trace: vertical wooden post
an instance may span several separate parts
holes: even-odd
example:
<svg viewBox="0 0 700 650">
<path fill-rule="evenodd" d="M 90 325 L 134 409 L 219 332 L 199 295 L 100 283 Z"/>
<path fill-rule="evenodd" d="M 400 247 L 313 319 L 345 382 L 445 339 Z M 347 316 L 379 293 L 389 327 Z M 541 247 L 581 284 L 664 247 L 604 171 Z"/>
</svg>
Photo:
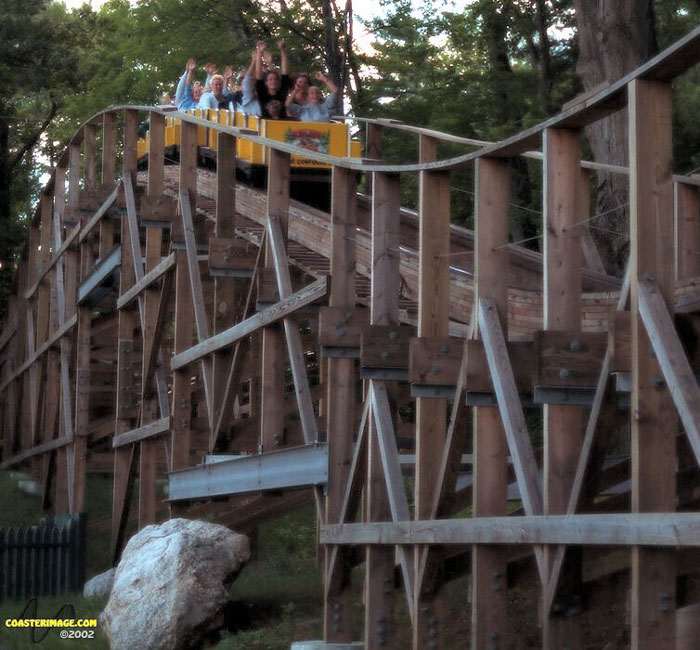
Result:
<svg viewBox="0 0 700 650">
<path fill-rule="evenodd" d="M 420 172 L 419 207 L 419 282 L 418 329 L 418 337 L 442 338 L 449 334 L 449 274 L 450 172 Z M 435 489 L 446 435 L 447 415 L 445 399 L 416 398 L 416 458 L 415 519 L 430 518 Z M 413 645 L 415 649 L 428 647 L 429 642 L 437 649 L 449 646 L 445 637 L 444 603 L 440 593 L 440 578 L 431 585 L 434 593 L 416 593 Z M 428 162 L 437 158 L 437 140 L 421 135 L 420 142 L 420 162 Z M 416 553 L 416 575 L 419 574 L 419 553 Z"/>
<path fill-rule="evenodd" d="M 284 445 L 284 333 L 278 324 L 263 329 L 262 342 L 262 357 L 261 378 L 262 382 L 261 421 L 261 443 L 263 451 L 271 451 Z M 287 240 L 290 173 L 290 155 L 270 148 L 269 156 L 267 202 L 268 216 L 278 216 L 285 245 Z M 265 269 L 270 274 L 274 274 L 274 264 L 271 250 L 268 242 L 265 253 Z"/>
<path fill-rule="evenodd" d="M 135 393 L 133 389 L 133 358 L 134 336 L 137 320 L 132 306 L 127 306 L 119 310 L 118 323 L 117 395 L 116 408 L 115 435 L 132 429 L 137 414 L 135 407 Z M 138 450 L 136 444 L 114 448 L 114 475 L 111 552 L 113 564 L 118 561 L 124 541 Z M 129 109 L 124 112 L 124 137 L 123 170 L 124 175 L 131 174 L 135 181 L 136 163 L 135 151 L 127 143 L 135 143 L 138 125 L 138 114 L 135 110 Z M 127 243 L 129 239 L 128 220 L 124 218 L 121 225 L 121 256 L 120 295 L 124 294 L 133 284 L 135 280 L 133 258 L 131 248 Z"/>
<path fill-rule="evenodd" d="M 90 351 L 92 308 L 88 305 L 78 307 L 78 319 L 76 349 L 76 364 L 75 383 L 76 387 L 74 441 L 68 452 L 73 452 L 73 497 L 72 512 L 78 512 L 84 509 L 84 500 L 88 429 L 89 423 L 90 365 Z M 85 126 L 83 139 L 85 168 L 85 196 L 95 191 L 96 180 L 96 127 L 90 124 Z M 80 246 L 80 259 L 79 278 L 83 281 L 92 270 L 93 266 L 92 243 L 89 236 Z M 80 219 L 83 224 L 87 219 Z"/>
<path fill-rule="evenodd" d="M 100 198 L 104 198 L 105 191 L 111 191 L 116 181 L 116 147 L 117 133 L 116 114 L 112 112 L 106 112 L 103 117 L 102 156 L 102 163 L 101 176 L 103 191 Z M 114 226 L 108 218 L 104 218 L 100 221 L 99 232 L 99 257 L 103 258 L 111 251 L 114 244 Z"/>
<path fill-rule="evenodd" d="M 578 132 L 561 129 L 546 129 L 544 137 L 544 253 L 544 327 L 549 330 L 566 330 L 576 332 L 581 329 L 581 281 L 582 249 L 577 222 L 582 219 L 579 209 L 581 192 L 580 173 L 580 136 Z M 583 439 L 583 408 L 575 406 L 544 404 L 544 435 L 545 443 L 543 501 L 545 514 L 562 514 L 566 511 Z M 543 622 L 544 649 L 562 648 L 565 644 L 573 649 L 582 647 L 581 622 L 575 614 L 581 610 L 580 594 L 570 592 L 562 604 L 563 612 L 553 611 Z M 570 550 L 567 571 L 575 573 L 581 569 Z M 549 566 L 554 557 L 555 547 L 545 547 L 545 564 Z M 573 585 L 574 591 L 576 580 L 574 576 Z"/>
<path fill-rule="evenodd" d="M 671 315 L 674 309 L 674 249 L 672 213 L 672 105 L 670 84 L 638 79 L 629 83 L 629 140 L 630 158 L 631 246 L 632 400 L 631 404 L 632 512 L 666 512 L 675 510 L 676 492 L 675 464 L 678 417 L 668 390 L 659 379 L 662 375 L 638 311 L 638 281 L 648 275 L 654 276 Z M 674 551 L 647 547 L 632 547 L 631 638 L 633 650 L 658 650 L 675 647 L 675 596 L 676 572 Z"/>
<path fill-rule="evenodd" d="M 172 470 L 189 466 L 191 440 L 191 423 L 192 411 L 190 378 L 193 370 L 187 366 L 173 372 L 171 455 Z M 190 347 L 193 341 L 194 323 L 194 309 L 188 269 L 186 252 L 181 250 L 175 253 L 176 264 L 175 297 L 175 318 L 174 349 L 175 355 Z M 195 214 L 197 171 L 197 126 L 183 121 L 181 128 L 180 163 L 180 190 L 187 190 L 192 204 L 192 214 Z M 171 504 L 171 515 L 175 515 L 182 507 L 176 504 Z"/>
<path fill-rule="evenodd" d="M 489 298 L 495 303 L 505 336 L 507 336 L 508 314 L 508 292 L 507 275 L 502 270 L 508 266 L 508 205 L 510 190 L 509 164 L 507 160 L 482 158 L 476 162 L 475 231 L 475 304 L 482 298 Z M 507 625 L 507 551 L 494 546 L 473 545 L 472 550 L 472 585 L 471 630 L 472 648 L 479 650 L 504 648 Z M 473 408 L 474 452 L 474 477 L 473 508 L 475 517 L 502 516 L 507 513 L 508 453 L 506 438 L 498 407 L 483 407 Z"/>
<path fill-rule="evenodd" d="M 370 309 L 370 322 L 374 325 L 399 325 L 399 291 L 400 287 L 399 260 L 400 179 L 398 175 L 375 173 L 373 179 L 372 212 L 372 267 Z M 373 650 L 394 645 L 394 617 L 395 595 L 393 587 L 395 559 L 395 551 L 392 547 L 368 546 L 366 548 L 365 593 L 365 648 Z M 370 430 L 367 466 L 367 480 L 365 498 L 365 519 L 369 522 L 391 521 L 391 513 L 378 440 L 375 434 L 376 426 L 371 417 L 369 423 Z"/>
<path fill-rule="evenodd" d="M 67 468 L 68 504 L 69 512 L 77 512 L 75 505 L 82 505 L 82 492 L 84 485 L 85 457 L 85 441 L 79 442 L 76 450 L 74 423 L 75 414 L 71 412 L 76 402 L 75 396 L 71 394 L 70 370 L 73 342 L 66 336 L 61 341 L 62 390 L 63 396 L 62 403 L 66 405 L 65 414 L 71 421 L 71 432 L 65 432 L 73 436 L 73 440 L 65 449 Z M 69 170 L 66 218 L 61 225 L 78 223 L 78 210 L 80 202 L 81 148 L 79 144 L 70 144 L 69 149 Z M 63 323 L 77 314 L 77 292 L 79 272 L 79 260 L 77 251 L 69 249 L 64 253 L 64 306 Z M 75 459 L 78 458 L 79 468 L 75 468 Z M 78 499 L 79 503 L 76 502 L 77 493 L 81 493 Z"/>
<path fill-rule="evenodd" d="M 236 137 L 220 132 L 218 136 L 217 153 L 217 181 L 215 237 L 233 239 L 235 235 L 236 163 Z M 214 281 L 214 303 L 213 332 L 217 333 L 233 325 L 237 321 L 236 304 L 236 280 L 232 278 L 216 277 Z M 221 410 L 225 409 L 225 418 L 229 419 L 236 395 L 229 395 L 228 404 L 223 404 L 226 382 L 232 356 L 230 350 L 216 353 L 213 360 L 213 396 L 212 403 L 214 411 L 213 422 L 218 422 Z M 208 449 L 213 453 L 215 441 L 212 436 Z"/>
<path fill-rule="evenodd" d="M 156 466 L 159 441 L 154 439 L 147 439 L 140 442 L 139 465 L 139 491 L 138 524 L 141 528 L 156 522 Z M 163 196 L 164 180 L 165 116 L 151 112 L 149 119 L 148 196 L 154 200 Z M 150 287 L 144 291 L 144 330 L 142 334 L 142 378 L 146 377 L 148 360 L 150 357 L 156 325 L 160 293 L 157 287 Z M 146 228 L 146 271 L 153 269 L 161 260 L 163 235 L 162 228 L 151 226 Z M 141 424 L 155 420 L 158 409 L 158 400 L 154 396 L 147 400 L 142 397 L 141 412 Z M 146 395 L 147 386 L 142 386 L 142 396 Z M 160 412 L 160 418 L 165 417 L 169 414 Z"/>
<path fill-rule="evenodd" d="M 67 450 L 65 446 L 58 449 L 56 455 L 56 489 L 55 510 L 58 514 L 68 512 L 69 503 L 68 498 L 68 479 Z M 66 166 L 56 167 L 54 189 L 54 244 L 57 248 L 56 232 L 62 233 L 63 216 L 66 208 Z M 55 316 L 56 330 L 62 325 L 65 315 L 64 310 L 58 307 L 65 302 L 65 275 L 64 262 L 56 264 L 54 274 L 54 286 L 56 294 L 56 299 L 54 303 L 56 308 Z M 63 369 L 59 366 L 63 366 L 64 349 L 66 349 L 65 336 L 60 345 L 61 349 L 60 360 L 57 359 L 56 390 L 56 401 L 58 410 L 59 426 L 59 436 L 66 434 L 65 420 L 66 422 L 65 406 L 66 400 L 62 400 L 63 388 L 61 378 Z"/>
<path fill-rule="evenodd" d="M 675 268 L 677 281 L 700 275 L 700 200 L 698 186 L 679 182 L 674 182 L 674 217 L 676 261 Z"/>
<path fill-rule="evenodd" d="M 327 434 L 329 449 L 329 479 L 327 487 L 326 512 L 326 521 L 336 523 L 339 519 L 353 451 L 355 392 L 355 363 L 354 359 L 330 358 L 327 362 Z M 333 166 L 332 177 L 331 231 L 331 291 L 329 301 L 330 306 L 353 308 L 355 304 L 356 234 L 356 178 L 353 171 Z M 350 621 L 351 608 L 350 575 L 351 567 L 346 553 L 339 549 L 339 568 L 329 575 L 330 557 L 333 548 L 326 546 L 325 551 L 325 566 L 324 639 L 329 642 L 348 642 L 352 640 Z"/>
</svg>

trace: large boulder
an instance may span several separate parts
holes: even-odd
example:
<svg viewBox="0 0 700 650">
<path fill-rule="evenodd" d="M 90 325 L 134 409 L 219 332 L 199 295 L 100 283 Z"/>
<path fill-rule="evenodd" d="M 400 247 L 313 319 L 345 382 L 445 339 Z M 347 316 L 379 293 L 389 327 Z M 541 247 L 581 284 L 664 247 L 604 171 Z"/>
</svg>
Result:
<svg viewBox="0 0 700 650">
<path fill-rule="evenodd" d="M 107 596 L 110 594 L 114 581 L 114 577 L 117 569 L 113 567 L 106 571 L 95 576 L 86 582 L 83 589 L 83 597 L 96 597 Z"/>
<path fill-rule="evenodd" d="M 109 601 L 99 620 L 113 649 L 173 650 L 194 647 L 223 624 L 224 611 L 228 602 L 227 585 L 250 557 L 248 538 L 220 525 L 181 519 L 174 519 L 159 525 L 148 526 L 131 538 L 124 551 L 117 569 Z"/>
</svg>

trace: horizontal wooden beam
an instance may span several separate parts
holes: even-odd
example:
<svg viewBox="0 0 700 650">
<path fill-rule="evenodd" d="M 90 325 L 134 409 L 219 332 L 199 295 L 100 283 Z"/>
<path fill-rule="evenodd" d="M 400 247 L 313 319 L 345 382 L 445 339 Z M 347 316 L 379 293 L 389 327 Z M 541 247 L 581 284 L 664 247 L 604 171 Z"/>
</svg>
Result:
<svg viewBox="0 0 700 650">
<path fill-rule="evenodd" d="M 112 440 L 112 447 L 115 448 L 152 438 L 156 436 L 165 434 L 170 432 L 171 426 L 171 418 L 167 417 L 150 423 L 138 428 L 124 432 L 114 436 Z"/>
<path fill-rule="evenodd" d="M 502 517 L 487 517 L 470 519 L 428 520 L 355 524 L 330 524 L 320 526 L 320 540 L 321 544 L 354 545 L 440 544 L 451 545 L 491 544 L 506 545 L 534 545 L 555 544 L 578 545 L 700 547 L 700 513 L 658 513 L 628 514 L 615 514 Z"/>
<path fill-rule="evenodd" d="M 172 357 L 171 362 L 171 370 L 177 370 L 190 363 L 197 361 L 207 355 L 227 347 L 246 336 L 251 334 L 261 327 L 268 325 L 289 315 L 301 308 L 323 297 L 328 292 L 328 281 L 326 275 L 288 297 L 266 308 L 234 326 L 199 343 L 185 351 Z"/>
<path fill-rule="evenodd" d="M 27 459 L 59 448 L 69 444 L 72 440 L 72 436 L 63 436 L 28 449 L 0 463 L 0 470 L 3 470 L 18 464 Z"/>
</svg>

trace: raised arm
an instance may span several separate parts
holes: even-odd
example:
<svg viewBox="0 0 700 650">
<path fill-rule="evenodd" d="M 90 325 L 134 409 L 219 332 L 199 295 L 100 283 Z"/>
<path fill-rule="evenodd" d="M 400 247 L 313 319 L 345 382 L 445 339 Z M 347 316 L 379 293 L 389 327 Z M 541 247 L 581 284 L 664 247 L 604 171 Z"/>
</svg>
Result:
<svg viewBox="0 0 700 650">
<path fill-rule="evenodd" d="M 329 78 L 319 71 L 315 75 L 315 79 L 323 83 L 328 88 L 329 92 L 334 93 L 338 93 L 338 88 L 336 84 Z"/>
<path fill-rule="evenodd" d="M 255 56 L 255 76 L 257 80 L 263 80 L 263 54 L 265 47 L 265 41 L 257 41 L 256 45 Z"/>
<path fill-rule="evenodd" d="M 191 87 L 196 66 L 196 60 L 191 58 L 187 61 L 184 73 L 178 83 L 175 98 L 175 105 L 179 108 L 183 101 L 185 94 L 185 90 L 187 87 Z"/>
<path fill-rule="evenodd" d="M 284 41 L 280 40 L 277 44 L 280 52 L 281 74 L 286 76 L 288 73 L 288 59 L 287 52 L 285 46 Z"/>
</svg>

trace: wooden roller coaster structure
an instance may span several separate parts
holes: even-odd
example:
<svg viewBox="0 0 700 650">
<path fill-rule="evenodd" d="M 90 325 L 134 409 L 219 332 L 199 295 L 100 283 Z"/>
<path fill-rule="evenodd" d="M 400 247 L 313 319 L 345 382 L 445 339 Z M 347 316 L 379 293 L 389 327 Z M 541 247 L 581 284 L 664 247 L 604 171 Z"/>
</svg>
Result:
<svg viewBox="0 0 700 650">
<path fill-rule="evenodd" d="M 444 605 L 448 566 L 466 566 L 470 575 L 471 647 L 507 648 L 509 580 L 520 566 L 539 585 L 543 648 L 583 647 L 581 627 L 582 589 L 582 563 L 606 553 L 608 571 L 626 571 L 632 648 L 695 648 L 700 635 L 700 472 L 700 357 L 695 344 L 700 323 L 699 178 L 672 174 L 672 80 L 700 61 L 700 28 L 632 73 L 536 126 L 496 144 L 480 143 L 386 120 L 366 120 L 365 159 L 306 151 L 245 127 L 151 107 L 113 106 L 89 120 L 73 137 L 43 190 L 16 275 L 0 344 L 1 468 L 24 468 L 42 481 L 44 507 L 63 513 L 83 510 L 87 472 L 113 474 L 112 561 L 117 562 L 124 544 L 134 487 L 138 484 L 137 526 L 153 524 L 165 507 L 171 516 L 206 517 L 244 530 L 302 503 L 315 502 L 323 555 L 325 640 L 332 644 L 363 638 L 366 650 L 395 647 L 393 619 L 397 606 L 409 612 L 415 649 L 454 648 L 468 641 L 451 638 Z M 597 168 L 630 176 L 630 259 L 624 282 L 605 274 L 588 231 L 591 171 Z M 510 159 L 523 154 L 543 159 L 543 255 L 509 243 Z M 629 115 L 629 169 L 581 161 L 582 128 L 622 109 Z M 329 213 L 290 199 L 293 155 L 329 169 L 332 191 Z M 450 224 L 451 171 L 474 166 L 474 233 Z M 398 166 L 381 162 L 384 129 L 400 129 L 419 138 L 420 162 Z M 241 143 L 264 150 L 268 186 L 262 191 L 235 182 Z M 364 631 L 351 628 L 350 584 L 358 558 L 364 561 Z M 419 176 L 418 212 L 400 206 L 400 176 Z M 167 164 L 166 121 L 178 120 L 177 164 Z M 628 452 L 614 459 L 607 453 L 613 431 L 629 431 Z M 439 159 L 442 140 L 479 147 L 458 157 Z M 138 125 L 147 116 L 149 141 L 138 144 Z M 533 445 L 532 420 L 541 423 L 542 447 Z M 356 193 L 359 174 L 367 175 L 366 195 Z M 162 478 L 168 478 L 168 497 L 157 496 Z M 200 167 L 204 146 L 215 167 Z"/>
</svg>

